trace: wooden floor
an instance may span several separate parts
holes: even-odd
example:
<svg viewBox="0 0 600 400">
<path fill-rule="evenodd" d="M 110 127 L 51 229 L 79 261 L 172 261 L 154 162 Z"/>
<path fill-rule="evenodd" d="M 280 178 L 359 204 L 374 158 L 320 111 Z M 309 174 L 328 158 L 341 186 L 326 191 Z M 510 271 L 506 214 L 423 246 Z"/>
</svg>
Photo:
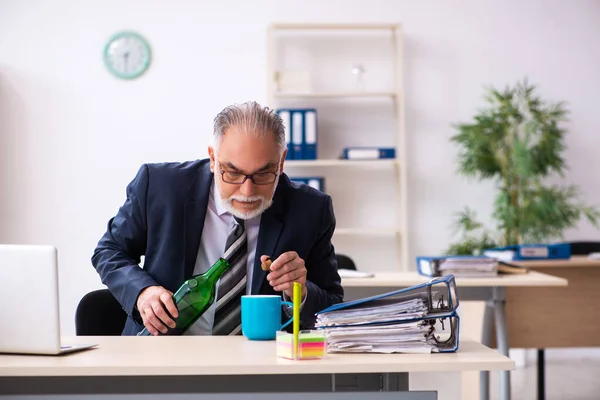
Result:
<svg viewBox="0 0 600 400">
<path fill-rule="evenodd" d="M 590 349 L 551 349 L 546 351 L 546 400 L 600 400 L 600 348 Z M 410 386 L 412 390 L 438 390 L 438 400 L 461 400 L 461 379 L 459 374 L 428 374 L 422 373 L 411 376 Z M 535 352 L 530 351 L 524 367 L 519 367 L 511 373 L 512 391 L 512 400 L 537 400 L 537 382 Z M 499 400 L 498 374 L 491 374 L 491 393 L 490 400 Z"/>
</svg>

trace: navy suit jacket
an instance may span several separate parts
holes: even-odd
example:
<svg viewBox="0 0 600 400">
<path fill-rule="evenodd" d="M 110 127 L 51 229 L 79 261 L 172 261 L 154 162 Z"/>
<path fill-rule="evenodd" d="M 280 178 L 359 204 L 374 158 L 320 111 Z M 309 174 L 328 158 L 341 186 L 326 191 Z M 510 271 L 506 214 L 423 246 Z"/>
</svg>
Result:
<svg viewBox="0 0 600 400">
<path fill-rule="evenodd" d="M 127 187 L 127 198 L 115 216 L 109 220 L 107 230 L 99 241 L 92 257 L 92 263 L 103 282 L 129 315 L 122 335 L 134 335 L 144 328 L 136 306 L 139 293 L 148 286 L 160 285 L 174 293 L 184 281 L 192 276 L 200 241 L 213 178 L 208 159 L 178 163 L 144 164 Z M 275 294 L 260 266 L 260 255 L 270 255 L 273 260 L 286 251 L 296 251 L 305 262 L 307 273 L 307 296 L 301 314 L 301 326 L 303 330 L 314 326 L 315 313 L 344 299 L 331 238 L 336 226 L 331 197 L 306 185 L 298 185 L 282 174 L 275 192 L 272 206 L 262 214 L 258 237 L 251 294 Z M 141 255 L 145 256 L 143 270 L 139 265 Z"/>
</svg>

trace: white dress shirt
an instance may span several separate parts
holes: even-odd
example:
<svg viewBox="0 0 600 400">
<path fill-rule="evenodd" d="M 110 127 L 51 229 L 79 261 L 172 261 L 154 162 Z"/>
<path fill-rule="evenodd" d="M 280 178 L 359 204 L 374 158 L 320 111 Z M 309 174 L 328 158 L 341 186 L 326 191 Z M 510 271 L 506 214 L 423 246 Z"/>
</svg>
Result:
<svg viewBox="0 0 600 400">
<path fill-rule="evenodd" d="M 234 228 L 235 223 L 233 216 L 224 207 L 214 182 L 210 191 L 201 239 L 193 274 L 197 275 L 205 272 L 223 255 L 228 235 Z M 251 294 L 254 265 L 261 215 L 251 219 L 245 220 L 245 228 L 247 235 L 248 254 L 247 261 L 247 281 L 246 294 Z M 185 335 L 211 335 L 214 320 L 216 300 L 209 309 L 186 331 Z M 218 298 L 218 283 L 217 286 L 217 293 L 215 298 Z"/>
</svg>

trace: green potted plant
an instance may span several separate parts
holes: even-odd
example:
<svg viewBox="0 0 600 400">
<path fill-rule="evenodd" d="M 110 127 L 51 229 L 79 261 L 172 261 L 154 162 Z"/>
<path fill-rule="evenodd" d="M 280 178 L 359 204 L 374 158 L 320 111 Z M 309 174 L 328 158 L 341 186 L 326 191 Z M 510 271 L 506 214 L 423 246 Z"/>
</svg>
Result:
<svg viewBox="0 0 600 400">
<path fill-rule="evenodd" d="M 565 148 L 564 140 L 565 130 L 559 125 L 566 119 L 567 111 L 563 103 L 545 103 L 535 93 L 536 88 L 525 81 L 501 91 L 492 88 L 488 89 L 485 98 L 487 107 L 477 112 L 472 122 L 454 125 L 458 132 L 450 139 L 459 146 L 458 165 L 459 174 L 471 178 L 494 181 L 497 189 L 492 216 L 496 226 L 490 230 L 477 220 L 475 213 L 468 207 L 458 214 L 454 223 L 458 241 L 451 243 L 445 253 L 458 255 L 479 254 L 482 249 L 508 245 L 534 243 L 547 243 L 561 238 L 565 230 L 574 226 L 584 217 L 597 227 L 600 214 L 596 207 L 580 202 L 578 188 L 573 185 L 562 186 L 546 182 L 552 174 L 562 177 L 567 165 L 561 153 Z"/>
</svg>

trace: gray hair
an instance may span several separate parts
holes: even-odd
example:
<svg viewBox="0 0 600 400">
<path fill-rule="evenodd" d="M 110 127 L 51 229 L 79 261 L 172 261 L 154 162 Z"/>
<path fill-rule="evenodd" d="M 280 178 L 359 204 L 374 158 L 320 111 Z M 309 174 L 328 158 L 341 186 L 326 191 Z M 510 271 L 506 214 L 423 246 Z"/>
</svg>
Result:
<svg viewBox="0 0 600 400">
<path fill-rule="evenodd" d="M 264 137 L 269 134 L 274 134 L 276 141 L 280 148 L 280 154 L 286 149 L 285 129 L 282 118 L 273 110 L 267 107 L 260 106 L 257 102 L 250 101 L 242 104 L 236 104 L 228 106 L 215 117 L 214 124 L 214 130 L 213 147 L 216 152 L 226 130 L 233 126 L 240 128 L 243 132 L 247 134 L 251 133 L 259 137 Z"/>
</svg>

